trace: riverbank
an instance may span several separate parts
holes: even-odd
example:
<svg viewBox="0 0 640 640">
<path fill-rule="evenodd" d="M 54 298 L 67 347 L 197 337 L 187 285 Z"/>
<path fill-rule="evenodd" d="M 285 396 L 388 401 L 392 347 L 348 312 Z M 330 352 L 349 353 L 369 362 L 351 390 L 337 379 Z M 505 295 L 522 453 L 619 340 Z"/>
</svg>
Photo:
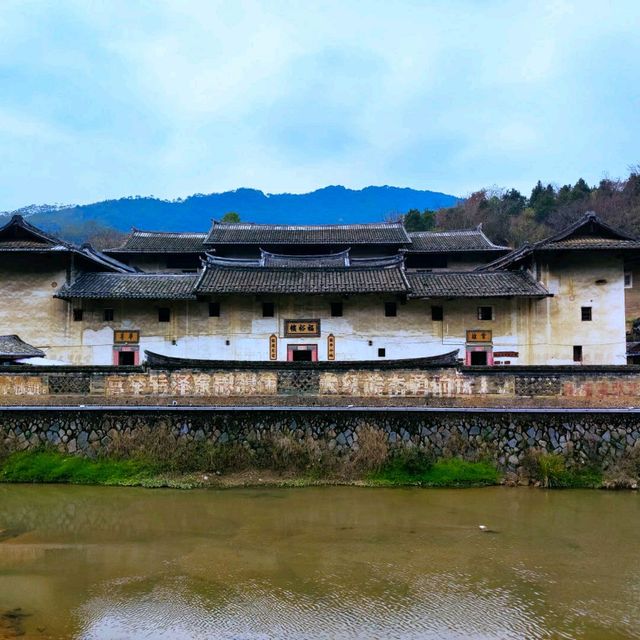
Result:
<svg viewBox="0 0 640 640">
<path fill-rule="evenodd" d="M 404 487 L 409 486 L 451 488 L 479 487 L 500 485 L 551 488 L 579 488 L 638 489 L 637 470 L 628 464 L 627 473 L 618 470 L 606 472 L 594 465 L 572 468 L 559 456 L 544 454 L 531 458 L 519 473 L 504 472 L 488 460 L 465 460 L 459 457 L 433 459 L 426 452 L 407 450 L 383 459 L 378 456 L 365 462 L 352 459 L 323 460 L 322 467 L 308 460 L 306 465 L 296 464 L 294 457 L 270 466 L 257 466 L 255 460 L 240 464 L 231 451 L 220 453 L 218 463 L 198 469 L 188 465 L 182 468 L 141 456 L 126 458 L 104 457 L 94 459 L 63 454 L 57 451 L 44 450 L 14 452 L 0 459 L 0 483 L 50 483 L 190 489 L 197 488 L 286 487 L 333 486 L 339 485 L 371 487 Z"/>
</svg>

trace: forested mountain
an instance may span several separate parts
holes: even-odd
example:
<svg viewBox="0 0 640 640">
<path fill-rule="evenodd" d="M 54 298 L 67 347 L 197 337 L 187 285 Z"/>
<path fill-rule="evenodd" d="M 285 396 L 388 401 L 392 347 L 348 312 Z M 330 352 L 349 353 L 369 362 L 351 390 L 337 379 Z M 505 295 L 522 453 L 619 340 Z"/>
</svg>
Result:
<svg viewBox="0 0 640 640">
<path fill-rule="evenodd" d="M 603 179 L 596 185 L 589 185 L 581 178 L 573 185 L 556 186 L 538 181 L 528 196 L 515 189 L 482 189 L 472 194 L 452 207 L 437 210 L 411 210 L 404 217 L 407 228 L 411 230 L 454 229 L 474 227 L 482 223 L 484 232 L 495 242 L 519 247 L 524 241 L 534 242 L 566 226 L 588 211 L 594 211 L 608 223 L 640 237 L 640 167 L 632 170 L 627 178 L 622 180 Z"/>
<path fill-rule="evenodd" d="M 98 247 L 115 246 L 132 226 L 143 229 L 173 231 L 203 231 L 208 229 L 212 218 L 219 219 L 232 210 L 244 221 L 260 223 L 319 224 L 372 222 L 387 219 L 403 219 L 409 230 L 443 230 L 475 227 L 482 222 L 485 233 L 496 243 L 518 246 L 526 241 L 534 242 L 565 226 L 591 209 L 613 225 L 640 237 L 640 167 L 632 170 L 627 178 L 618 180 L 603 179 L 596 185 L 590 185 L 582 178 L 572 185 L 560 186 L 538 182 L 528 195 L 512 188 L 481 189 L 462 199 L 436 192 L 384 186 L 353 190 L 338 186 L 327 187 L 307 194 L 265 194 L 261 191 L 246 189 L 207 195 L 200 194 L 172 201 L 137 196 L 85 205 L 63 207 L 43 205 L 26 207 L 15 212 L 27 216 L 32 223 L 77 242 L 88 240 Z"/>
<path fill-rule="evenodd" d="M 230 211 L 237 212 L 242 220 L 258 223 L 309 224 L 330 224 L 380 221 L 392 215 L 402 214 L 412 208 L 431 210 L 453 205 L 459 200 L 453 196 L 431 191 L 387 186 L 371 186 L 357 191 L 340 186 L 330 186 L 305 194 L 268 194 L 252 189 L 239 189 L 223 193 L 199 194 L 171 201 L 138 196 L 68 207 L 31 205 L 15 212 L 28 216 L 31 222 L 76 241 L 115 229 L 121 232 L 127 231 L 133 226 L 143 229 L 166 231 L 207 231 L 212 218 L 218 219 Z"/>
</svg>

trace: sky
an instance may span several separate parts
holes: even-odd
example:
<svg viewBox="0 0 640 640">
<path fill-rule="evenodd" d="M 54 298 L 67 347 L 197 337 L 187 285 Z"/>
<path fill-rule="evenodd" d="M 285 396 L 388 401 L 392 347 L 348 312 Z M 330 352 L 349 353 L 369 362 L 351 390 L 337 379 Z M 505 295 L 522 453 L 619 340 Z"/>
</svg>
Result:
<svg viewBox="0 0 640 640">
<path fill-rule="evenodd" d="M 0 212 L 35 203 L 85 203 L 134 194 L 173 198 L 251 186 L 270 193 L 302 193 L 335 183 L 354 188 L 384 184 L 434 190 L 462 196 L 483 187 L 516 187 L 528 193 L 538 179 L 559 184 L 623 177 L 640 161 L 640 0 L 538 0 L 534 1 L 322 0 L 312 1 L 118 0 L 0 0 Z"/>
</svg>

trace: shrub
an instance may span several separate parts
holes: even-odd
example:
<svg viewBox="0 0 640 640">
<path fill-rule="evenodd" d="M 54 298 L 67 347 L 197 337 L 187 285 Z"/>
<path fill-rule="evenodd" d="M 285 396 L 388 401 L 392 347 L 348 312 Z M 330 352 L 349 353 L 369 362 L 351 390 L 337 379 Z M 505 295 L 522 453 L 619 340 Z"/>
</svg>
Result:
<svg viewBox="0 0 640 640">
<path fill-rule="evenodd" d="M 389 454 L 389 448 L 387 439 L 387 435 L 382 429 L 376 428 L 370 425 L 363 425 L 358 431 L 358 446 L 351 457 L 351 471 L 355 474 L 363 474 L 380 470 L 387 461 Z"/>
<path fill-rule="evenodd" d="M 559 454 L 549 453 L 535 449 L 531 449 L 524 456 L 523 465 L 530 478 L 538 481 L 546 488 L 562 488 L 599 487 L 602 483 L 602 471 L 593 464 L 569 466 L 567 459 Z"/>
</svg>

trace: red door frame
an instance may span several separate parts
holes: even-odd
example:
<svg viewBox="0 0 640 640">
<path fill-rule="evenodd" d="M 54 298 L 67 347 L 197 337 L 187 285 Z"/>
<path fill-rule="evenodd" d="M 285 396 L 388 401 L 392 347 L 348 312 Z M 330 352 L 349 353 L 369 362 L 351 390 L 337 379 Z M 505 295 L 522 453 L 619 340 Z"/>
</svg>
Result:
<svg viewBox="0 0 640 640">
<path fill-rule="evenodd" d="M 293 353 L 296 351 L 311 351 L 311 362 L 318 362 L 318 346 L 315 344 L 287 344 L 287 361 L 293 361 Z"/>
<path fill-rule="evenodd" d="M 493 348 L 494 347 L 485 345 L 476 346 L 466 345 L 465 364 L 467 366 L 471 366 L 471 352 L 487 352 L 487 365 L 490 366 L 494 365 Z"/>
<path fill-rule="evenodd" d="M 140 354 L 138 346 L 113 346 L 113 365 L 119 366 L 119 352 L 134 352 L 134 364 L 135 366 L 139 365 Z"/>
</svg>

